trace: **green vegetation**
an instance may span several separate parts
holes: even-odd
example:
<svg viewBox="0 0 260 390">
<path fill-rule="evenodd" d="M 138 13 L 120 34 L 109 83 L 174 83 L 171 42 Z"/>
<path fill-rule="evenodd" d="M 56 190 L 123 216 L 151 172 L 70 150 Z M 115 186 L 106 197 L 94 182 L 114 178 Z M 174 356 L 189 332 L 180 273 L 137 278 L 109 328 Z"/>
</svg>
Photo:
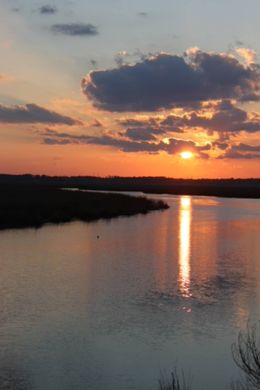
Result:
<svg viewBox="0 0 260 390">
<path fill-rule="evenodd" d="M 18 186 L 6 185 L 0 187 L 0 229 L 11 228 L 34 227 L 39 227 L 46 223 L 57 223 L 68 222 L 73 220 L 90 221 L 96 220 L 102 218 L 109 218 L 121 216 L 130 216 L 140 213 L 144 214 L 150 211 L 167 209 L 168 205 L 161 201 L 151 200 L 144 197 L 134 197 L 121 194 L 113 194 L 88 192 L 70 191 L 36 185 L 34 186 Z"/>
</svg>

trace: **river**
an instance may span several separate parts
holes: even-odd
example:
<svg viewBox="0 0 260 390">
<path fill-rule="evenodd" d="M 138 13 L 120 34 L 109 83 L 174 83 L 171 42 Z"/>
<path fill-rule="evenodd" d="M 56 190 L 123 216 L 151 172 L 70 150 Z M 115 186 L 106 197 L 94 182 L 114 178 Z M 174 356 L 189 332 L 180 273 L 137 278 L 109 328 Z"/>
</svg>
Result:
<svg viewBox="0 0 260 390">
<path fill-rule="evenodd" d="M 59 225 L 47 225 L 39 229 L 8 230 L 0 232 L 0 283 L 1 299 L 0 322 L 0 379 L 17 390 L 157 390 L 159 376 L 169 374 L 176 366 L 190 378 L 193 390 L 225 390 L 232 379 L 237 378 L 239 374 L 231 355 L 231 345 L 236 341 L 239 330 L 245 329 L 249 320 L 253 323 L 260 321 L 260 200 L 254 200 L 186 196 L 150 195 L 165 200 L 170 206 L 170 210 L 153 212 L 149 214 L 88 223 L 76 222 Z"/>
</svg>

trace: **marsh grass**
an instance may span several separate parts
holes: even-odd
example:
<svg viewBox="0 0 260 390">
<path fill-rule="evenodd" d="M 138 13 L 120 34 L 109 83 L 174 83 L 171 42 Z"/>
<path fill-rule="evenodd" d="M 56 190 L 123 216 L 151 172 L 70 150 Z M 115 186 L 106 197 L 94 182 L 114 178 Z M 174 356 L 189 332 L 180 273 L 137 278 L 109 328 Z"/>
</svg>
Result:
<svg viewBox="0 0 260 390">
<path fill-rule="evenodd" d="M 168 205 L 161 201 L 153 200 L 142 197 L 135 197 L 122 194 L 72 191 L 65 191 L 60 189 L 36 186 L 4 186 L 0 187 L 0 229 L 10 228 L 39 227 L 47 223 L 58 223 L 69 222 L 74 220 L 89 221 L 97 220 L 102 218 L 107 219 L 122 216 L 129 216 L 141 213 L 145 214 L 151 211 L 167 209 Z"/>
</svg>

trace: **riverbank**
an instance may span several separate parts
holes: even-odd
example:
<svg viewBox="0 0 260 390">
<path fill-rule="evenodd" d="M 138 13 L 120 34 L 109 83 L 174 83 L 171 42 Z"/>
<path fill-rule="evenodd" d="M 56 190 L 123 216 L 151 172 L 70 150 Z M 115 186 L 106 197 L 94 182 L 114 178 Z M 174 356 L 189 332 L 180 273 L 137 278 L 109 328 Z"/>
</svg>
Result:
<svg viewBox="0 0 260 390">
<path fill-rule="evenodd" d="M 186 195 L 227 197 L 238 198 L 260 198 L 260 179 L 255 178 L 251 179 L 199 179 L 195 180 L 191 179 L 177 179 L 162 177 L 89 177 L 80 176 L 76 177 L 70 177 L 64 176 L 56 177 L 41 175 L 6 175 L 2 174 L 0 177 L 0 186 L 11 185 L 28 185 L 26 186 L 36 185 L 60 188 L 78 188 L 92 190 L 136 192 L 159 194 Z"/>
<path fill-rule="evenodd" d="M 151 200 L 144 197 L 136 197 L 120 194 L 111 194 L 91 192 L 85 192 L 67 191 L 56 188 L 50 188 L 39 186 L 28 186 L 9 185 L 0 187 L 0 229 L 35 227 L 40 227 L 47 223 L 60 223 L 69 222 L 75 220 L 88 221 L 92 221 L 100 219 L 107 219 L 122 216 L 129 216 L 137 214 L 145 214 L 151 211 L 168 209 L 168 205 L 161 201 Z"/>
</svg>

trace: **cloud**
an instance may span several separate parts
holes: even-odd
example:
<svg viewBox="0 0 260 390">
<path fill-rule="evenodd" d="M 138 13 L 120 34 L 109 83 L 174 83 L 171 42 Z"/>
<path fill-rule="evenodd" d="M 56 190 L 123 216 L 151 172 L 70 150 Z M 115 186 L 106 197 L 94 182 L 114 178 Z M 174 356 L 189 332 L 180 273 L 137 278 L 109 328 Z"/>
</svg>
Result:
<svg viewBox="0 0 260 390">
<path fill-rule="evenodd" d="M 258 145 L 250 145 L 242 143 L 241 143 L 230 146 L 227 145 L 227 147 L 225 153 L 219 156 L 218 159 L 260 159 L 260 146 Z"/>
<path fill-rule="evenodd" d="M 240 159 L 249 160 L 256 159 L 260 159 L 260 154 L 254 153 L 241 153 L 237 151 L 230 149 L 224 154 L 223 155 L 218 157 L 218 159 Z"/>
<path fill-rule="evenodd" d="M 194 142 L 189 140 L 185 140 L 170 138 L 165 142 L 161 141 L 155 142 L 139 141 L 120 138 L 114 135 L 104 134 L 100 136 L 82 135 L 78 135 L 67 133 L 61 133 L 51 130 L 46 130 L 42 135 L 43 137 L 42 142 L 47 145 L 85 144 L 88 144 L 106 146 L 110 146 L 127 153 L 141 152 L 153 154 L 156 154 L 160 152 L 165 152 L 171 155 L 179 154 L 183 150 L 189 150 L 197 154 L 202 158 L 208 158 L 208 155 L 203 152 L 209 151 L 212 145 L 208 144 L 201 146 L 198 145 Z"/>
<path fill-rule="evenodd" d="M 156 126 L 170 132 L 183 132 L 194 129 L 201 128 L 209 132 L 228 133 L 232 133 L 234 134 L 243 131 L 250 133 L 260 131 L 260 115 L 253 112 L 248 112 L 237 107 L 229 100 L 221 100 L 223 101 L 208 102 L 205 107 L 202 106 L 198 111 L 188 111 L 184 114 L 171 114 L 167 116 L 162 120 L 157 120 Z"/>
<path fill-rule="evenodd" d="M 255 64 L 256 58 L 256 53 L 254 50 L 242 47 L 240 47 L 236 49 L 236 51 L 238 54 L 244 61 L 247 66 L 249 66 L 253 64 Z"/>
<path fill-rule="evenodd" d="M 92 121 L 94 122 L 89 123 L 88 127 L 91 128 L 91 127 L 94 128 L 92 127 L 97 128 L 102 128 L 103 126 L 103 125 L 99 120 L 95 119 L 95 120 Z"/>
<path fill-rule="evenodd" d="M 120 134 L 123 135 L 133 140 L 145 140 L 143 141 L 155 140 L 157 136 L 164 135 L 171 133 L 184 133 L 184 129 L 178 128 L 176 124 L 172 124 L 167 122 L 168 116 L 165 120 L 161 117 L 147 117 L 143 119 L 131 118 L 119 119 L 118 122 L 120 126 L 126 128 L 126 131 Z"/>
<path fill-rule="evenodd" d="M 237 46 L 242 47 L 240 46 L 244 46 L 244 45 L 243 41 L 239 40 L 235 40 L 237 41 L 235 42 Z"/>
<path fill-rule="evenodd" d="M 180 129 L 166 125 L 162 124 L 163 123 L 162 119 L 158 118 L 149 118 L 148 120 L 126 119 L 122 121 L 118 121 L 127 129 L 119 134 L 126 137 L 132 140 L 141 141 L 141 140 L 146 141 L 156 140 L 157 137 L 164 135 L 168 133 L 183 133 L 184 131 Z"/>
<path fill-rule="evenodd" d="M 142 119 L 133 119 L 129 118 L 125 120 L 119 122 L 122 126 L 127 127 L 150 127 L 153 132 L 161 133 L 161 134 L 169 132 L 174 133 L 182 133 L 185 131 L 181 127 L 186 125 L 186 121 L 183 116 L 181 116 L 174 114 L 172 114 L 165 117 L 152 117 L 141 120 Z"/>
<path fill-rule="evenodd" d="M 220 101 L 208 102 L 205 106 L 201 106 L 196 111 L 192 110 L 179 113 L 173 113 L 166 116 L 155 116 L 145 117 L 144 119 L 134 118 L 127 118 L 119 120 L 119 124 L 123 127 L 128 128 L 135 128 L 140 129 L 145 128 L 150 129 L 151 134 L 168 133 L 183 133 L 187 131 L 193 131 L 197 129 L 202 129 L 208 132 L 214 132 L 230 134 L 235 134 L 244 131 L 249 133 L 260 131 L 260 114 L 245 111 L 237 107 L 229 99 Z"/>
<path fill-rule="evenodd" d="M 123 133 L 121 134 L 132 140 L 137 141 L 149 141 L 156 140 L 156 138 L 154 135 L 155 131 L 153 129 L 149 128 L 129 128 Z"/>
<path fill-rule="evenodd" d="M 39 12 L 44 15 L 48 15 L 55 14 L 57 12 L 57 8 L 55 6 L 49 5 L 44 5 L 40 7 Z"/>
<path fill-rule="evenodd" d="M 232 149 L 232 150 L 245 152 L 259 152 L 260 154 L 260 146 L 254 146 L 242 143 L 233 146 Z"/>
<path fill-rule="evenodd" d="M 75 23 L 73 24 L 55 24 L 51 26 L 51 31 L 55 33 L 58 33 L 71 36 L 93 36 L 98 35 L 98 31 L 97 27 L 91 24 Z"/>
<path fill-rule="evenodd" d="M 57 139 L 45 137 L 44 140 L 44 144 L 49 145 L 66 145 L 71 144 L 71 141 L 68 139 Z"/>
<path fill-rule="evenodd" d="M 223 142 L 221 139 L 210 143 L 199 144 L 191 140 L 185 140 L 173 137 L 166 137 L 161 140 L 156 138 L 156 135 L 148 128 L 142 127 L 140 128 L 130 128 L 123 132 L 115 134 L 105 132 L 99 136 L 84 134 L 74 134 L 63 132 L 62 133 L 51 129 L 47 129 L 41 133 L 42 139 L 42 143 L 46 145 L 68 145 L 72 144 L 81 145 L 95 145 L 111 147 L 126 153 L 141 153 L 156 154 L 164 152 L 170 155 L 178 155 L 183 151 L 190 151 L 202 159 L 214 158 L 215 159 L 243 159 L 245 160 L 260 159 L 260 145 L 249 145 L 244 143 L 240 143 L 232 145 L 227 142 Z M 210 152 L 215 150 L 215 155 L 211 156 Z"/>
<path fill-rule="evenodd" d="M 213 144 L 213 146 L 221 150 L 225 150 L 229 148 L 229 144 L 224 142 L 215 141 Z"/>
<path fill-rule="evenodd" d="M 241 131 L 245 129 L 249 130 L 249 124 L 258 123 L 258 121 L 254 122 L 249 120 L 249 116 L 247 112 L 234 106 L 232 102 L 228 100 L 224 100 L 210 105 L 208 105 L 205 109 L 198 112 L 193 111 L 188 114 L 181 117 L 173 115 L 168 116 L 165 121 L 172 125 L 176 125 L 180 127 L 200 128 L 204 128 L 206 130 L 210 130 L 220 132 L 237 132 Z M 207 115 L 209 110 L 211 110 L 211 116 Z"/>
<path fill-rule="evenodd" d="M 252 64 L 247 66 L 229 54 L 220 54 L 204 52 L 195 48 L 187 51 L 183 56 L 166 54 L 162 53 L 145 59 L 133 65 L 123 65 L 114 69 L 90 72 L 82 81 L 82 92 L 93 102 L 94 106 L 100 109 L 117 112 L 125 112 L 156 111 L 162 109 L 169 109 L 173 107 L 195 107 L 204 101 L 226 99 L 233 99 L 247 101 L 259 100 L 260 74 L 259 65 Z"/>
<path fill-rule="evenodd" d="M 211 109 L 213 110 L 212 115 L 210 118 L 205 117 L 193 112 L 190 117 L 187 121 L 186 125 L 193 127 L 201 127 L 205 129 L 219 132 L 234 133 L 238 133 L 242 131 L 249 132 L 256 132 L 260 130 L 260 116 L 255 113 L 249 113 L 241 109 L 236 107 L 230 100 L 224 100 L 212 105 Z"/>
<path fill-rule="evenodd" d="M 59 114 L 53 111 L 51 111 L 34 104 L 28 104 L 24 106 L 6 106 L 0 105 L 0 123 L 37 123 L 56 124 L 73 125 L 80 124 L 80 122 L 70 117 Z"/>
<path fill-rule="evenodd" d="M 90 62 L 91 66 L 95 68 L 98 64 L 97 60 L 93 59 L 91 59 Z"/>
<path fill-rule="evenodd" d="M 153 117 L 149 117 L 144 119 L 128 118 L 121 119 L 117 122 L 124 127 L 143 127 L 152 126 L 150 127 L 158 126 L 158 118 Z"/>
<path fill-rule="evenodd" d="M 117 53 L 114 58 L 115 59 L 115 63 L 116 63 L 118 67 L 121 67 L 126 64 L 126 59 L 130 57 L 130 54 L 126 51 L 121 51 Z"/>
</svg>

